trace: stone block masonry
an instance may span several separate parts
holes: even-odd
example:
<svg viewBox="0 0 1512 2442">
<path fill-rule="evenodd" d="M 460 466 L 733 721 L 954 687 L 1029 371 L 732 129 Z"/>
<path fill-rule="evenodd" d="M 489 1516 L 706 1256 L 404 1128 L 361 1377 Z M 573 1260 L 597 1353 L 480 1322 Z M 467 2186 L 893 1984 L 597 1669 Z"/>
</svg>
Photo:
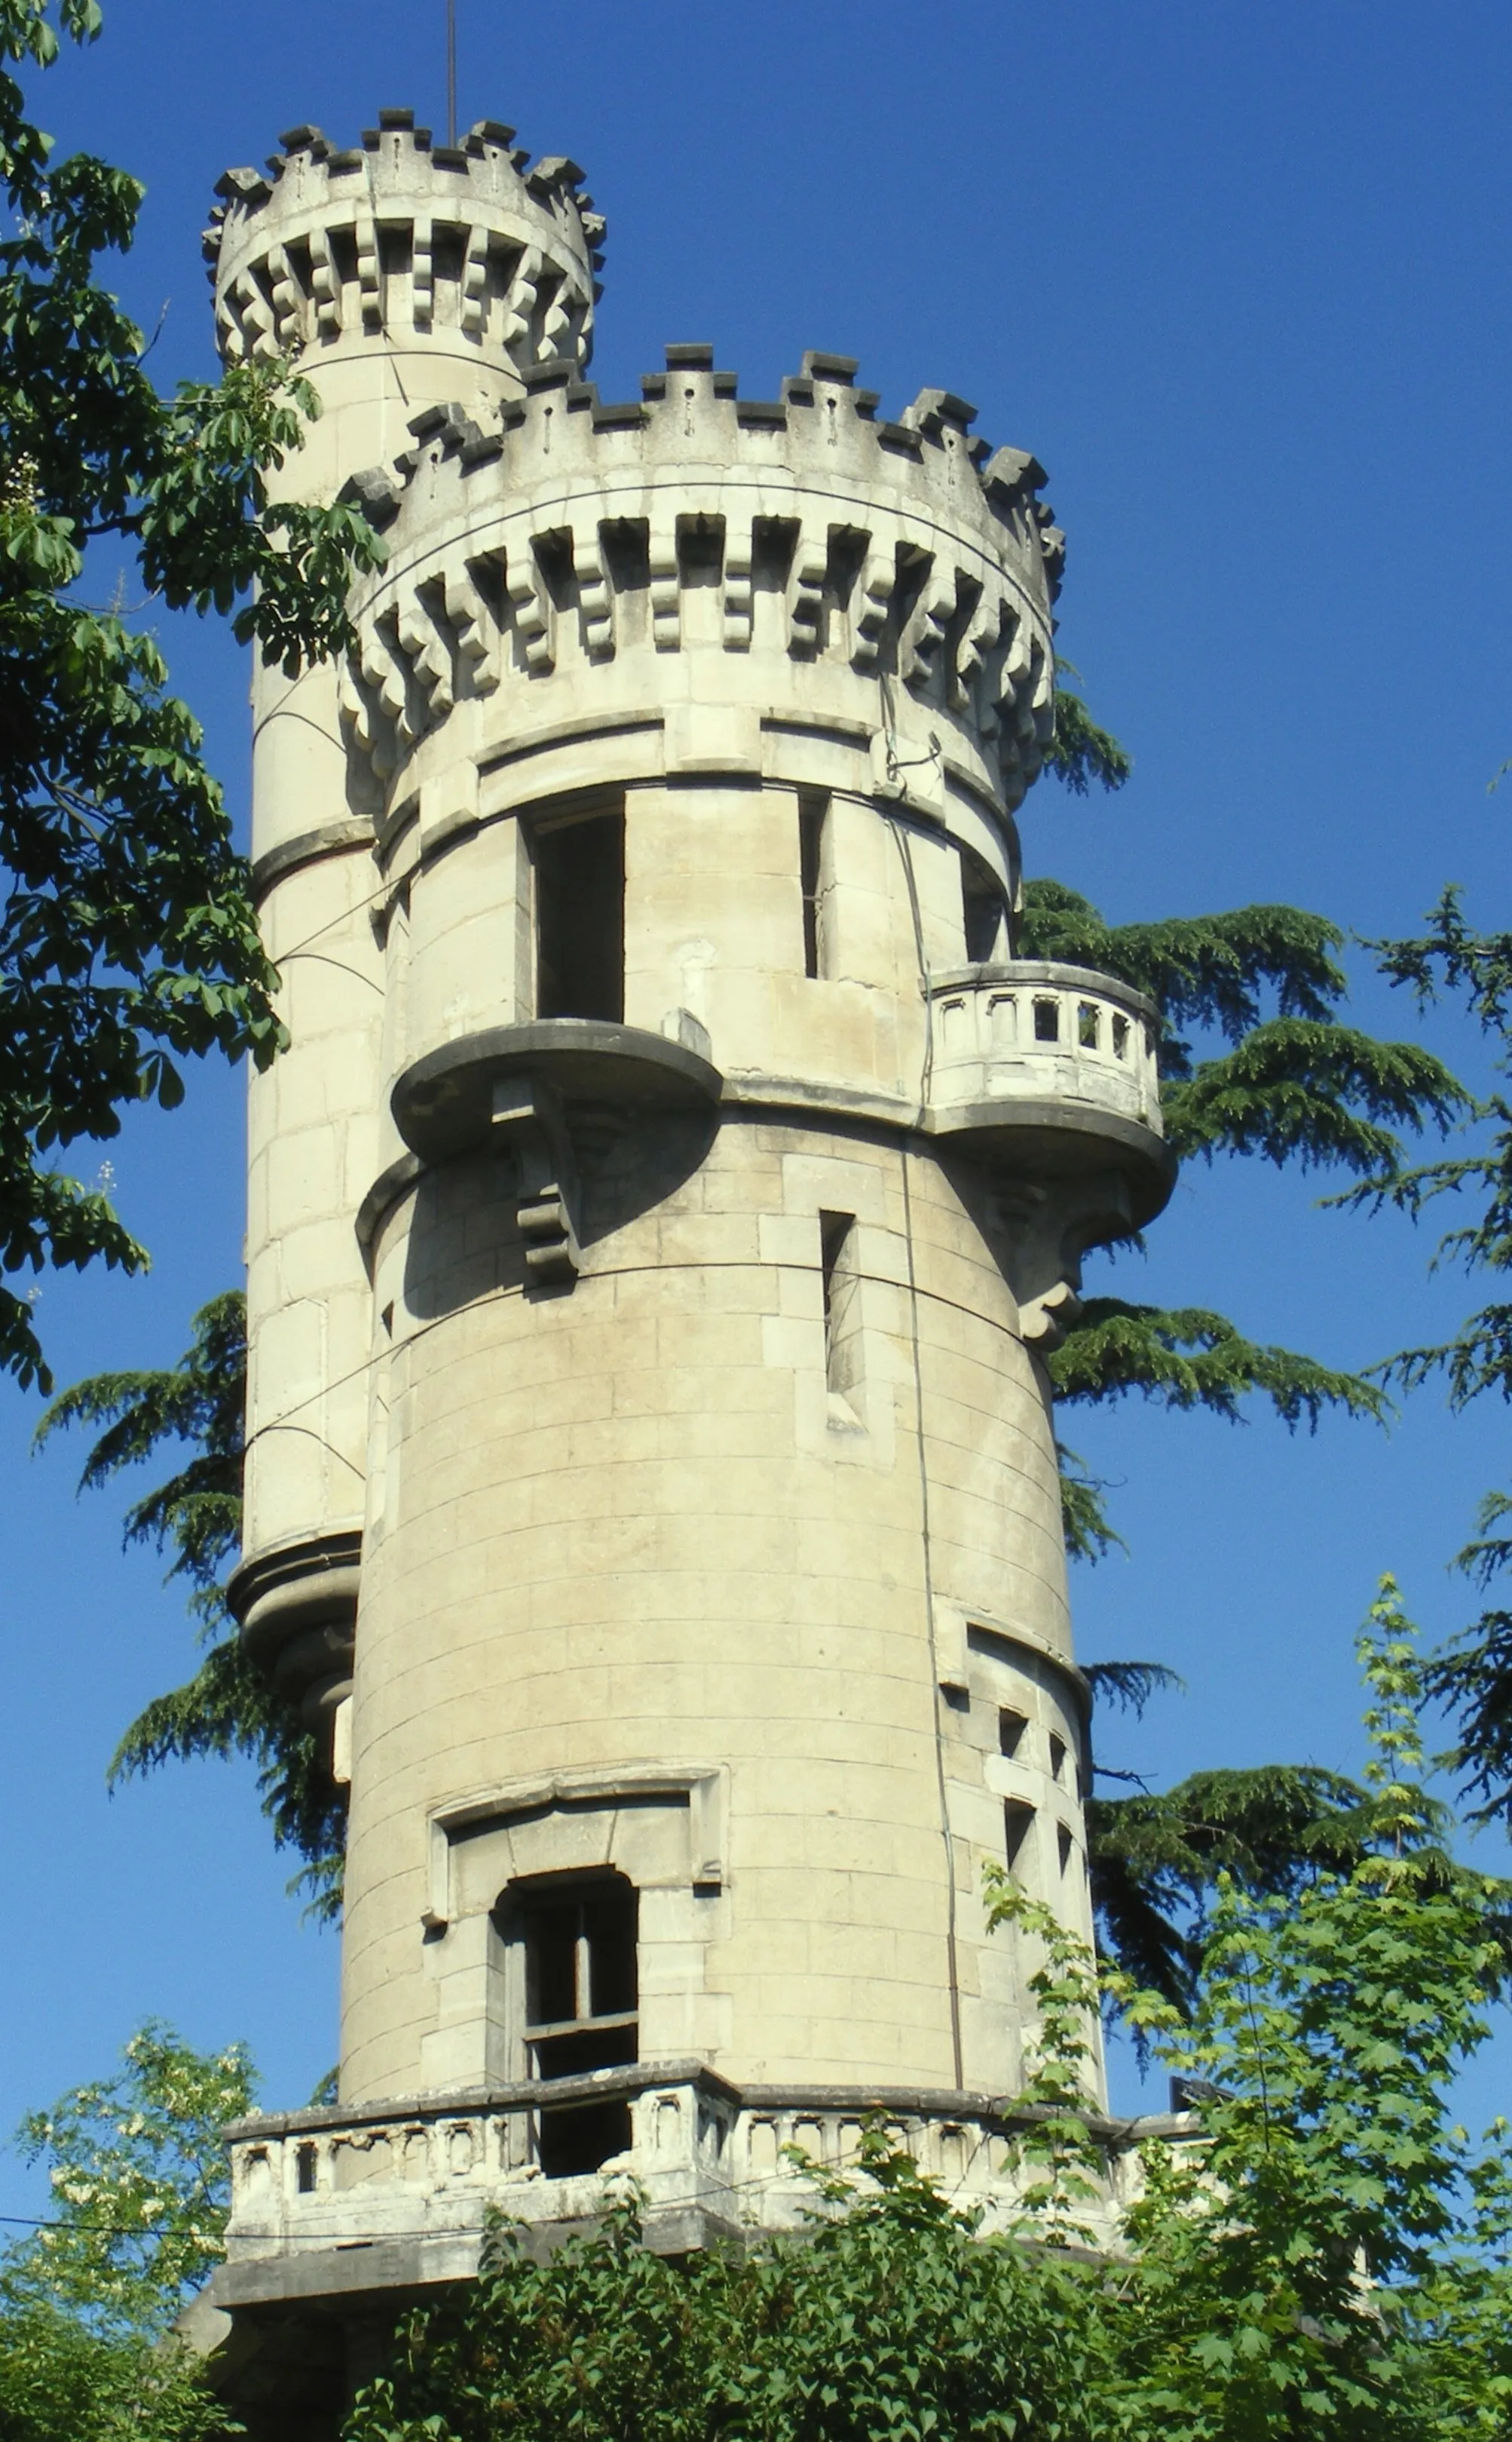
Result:
<svg viewBox="0 0 1512 2442">
<path fill-rule="evenodd" d="M 351 1782 L 339 2105 L 237 2132 L 229 2259 L 215 2292 L 243 2333 L 312 2314 L 345 2331 L 472 2266 L 484 2205 L 504 2201 L 547 2235 L 600 2209 L 605 2177 L 630 2169 L 665 2207 L 666 2244 L 792 2216 L 790 2139 L 838 2163 L 873 2105 L 996 2211 L 1030 2022 L 1026 1943 L 985 1929 L 982 1867 L 1001 1862 L 1085 1933 L 1086 1692 L 1073 1659 L 1047 1373 L 1087 1248 L 1143 1226 L 1169 1196 L 1149 1005 L 1108 977 L 1015 957 L 1019 808 L 1051 734 L 1053 600 L 1064 552 L 1030 454 L 978 442 L 967 405 L 933 389 L 887 423 L 847 360 L 811 353 L 775 401 L 747 401 L 704 346 L 673 347 L 634 403 L 605 404 L 586 378 L 604 227 L 570 161 L 536 166 L 490 121 L 451 151 L 392 112 L 349 153 L 299 128 L 264 175 L 232 173 L 209 246 L 227 355 L 297 352 L 327 411 L 282 482 L 362 501 L 388 558 L 354 593 L 355 647 L 341 668 L 254 677 L 254 873 L 293 1043 L 251 1094 L 248 1254 L 251 1394 L 245 1554 L 232 1590 L 249 1649 L 325 1731 L 332 1772 Z"/>
</svg>

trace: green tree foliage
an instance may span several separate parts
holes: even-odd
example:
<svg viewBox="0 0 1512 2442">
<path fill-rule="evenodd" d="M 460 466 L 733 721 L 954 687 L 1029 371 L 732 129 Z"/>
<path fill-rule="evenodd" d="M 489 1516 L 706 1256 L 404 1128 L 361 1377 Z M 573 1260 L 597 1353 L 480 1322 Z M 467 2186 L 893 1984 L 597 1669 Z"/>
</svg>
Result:
<svg viewBox="0 0 1512 2442">
<path fill-rule="evenodd" d="M 1110 926 L 1089 902 L 1058 882 L 1027 884 L 1019 943 L 1022 954 L 1086 966 L 1116 975 L 1152 997 L 1161 1015 L 1157 1052 L 1167 1139 L 1184 1159 L 1257 1155 L 1280 1166 L 1341 1168 L 1366 1177 L 1402 1157 L 1401 1131 L 1448 1126 L 1467 1107 L 1468 1096 L 1439 1061 L 1413 1045 L 1381 1043 L 1340 1020 L 1348 982 L 1338 957 L 1343 935 L 1328 920 L 1287 906 L 1255 906 L 1221 915 Z M 1303 1354 L 1249 1340 L 1228 1318 L 1204 1309 L 1154 1307 L 1105 1298 L 1089 1300 L 1049 1364 L 1059 1404 L 1104 1404 L 1135 1394 L 1179 1412 L 1201 1408 L 1237 1422 L 1249 1394 L 1266 1398 L 1284 1424 L 1315 1426 L 1325 1408 L 1379 1418 L 1387 1408 L 1381 1385 Z M 1066 1532 L 1073 1555 L 1095 1559 L 1114 1539 L 1096 1485 L 1073 1467 L 1066 1467 Z M 1200 1034 L 1223 1047 L 1203 1058 L 1193 1040 Z"/>
<path fill-rule="evenodd" d="M 1063 683 L 1066 678 L 1081 679 L 1074 665 L 1058 658 L 1053 726 L 1050 742 L 1045 756 L 1046 767 L 1073 793 L 1087 794 L 1094 782 L 1107 791 L 1121 787 L 1132 775 L 1132 758 L 1120 741 L 1096 721 L 1080 693 Z"/>
<path fill-rule="evenodd" d="M 1415 1721 L 1422 1682 L 1410 1631 L 1388 1588 L 1364 1638 L 1375 1756 L 1360 1797 L 1367 1841 L 1356 1863 L 1321 1868 L 1288 1896 L 1254 1896 L 1225 1877 L 1197 1959 L 1191 2021 L 1120 1978 L 1119 1995 L 1168 2065 L 1203 2095 L 1196 2143 L 1147 2145 L 1122 2244 L 1091 2243 L 1102 2167 L 1090 2090 L 1098 1980 L 1090 1952 L 1003 1875 L 992 1882 L 990 1917 L 1037 1962 L 1029 1980 L 1038 2018 L 1023 2099 L 1037 2114 L 1021 2147 L 1022 2204 L 1017 2224 L 989 2236 L 872 2129 L 849 2194 L 821 2179 L 816 2219 L 807 2234 L 668 2262 L 641 2248 L 634 2199 L 542 2266 L 500 2229 L 475 2288 L 407 2319 L 390 2369 L 358 2398 L 346 2442 L 1505 2442 L 1512 2432 L 1512 2199 L 1503 2125 L 1478 2149 L 1453 2123 L 1449 2081 L 1485 2037 L 1485 1997 L 1498 1972 L 1494 1887 L 1439 1872 L 1440 1814 L 1423 1791 Z"/>
<path fill-rule="evenodd" d="M 187 1580 L 205 1654 L 187 1684 L 152 1702 L 125 1732 L 109 1767 L 113 1786 L 170 1760 L 244 1753 L 258 1768 L 263 1806 L 280 1846 L 293 1849 L 306 1863 L 299 1881 L 310 1891 L 317 1913 L 329 1916 L 338 1908 L 346 1796 L 322 1767 L 318 1740 L 297 1712 L 246 1659 L 226 1603 L 223 1579 L 240 1546 L 245 1438 L 246 1346 L 245 1298 L 228 1291 L 211 1301 L 193 1320 L 191 1344 L 173 1369 L 94 1376 L 64 1392 L 45 1412 L 34 1438 L 40 1445 L 64 1426 L 106 1426 L 86 1455 L 79 1489 L 97 1488 L 152 1458 L 164 1444 L 188 1449 L 184 1466 L 127 1508 L 124 1542 L 149 1543 L 172 1558 L 168 1577 Z"/>
<path fill-rule="evenodd" d="M 93 2327 L 119 2334 L 160 2335 L 219 2260 L 229 2198 L 223 2130 L 252 2108 L 253 2076 L 245 2048 L 237 2044 L 215 2055 L 198 2054 L 169 2028 L 149 2022 L 125 2046 L 123 2068 L 113 2079 L 77 2088 L 23 2122 L 17 2141 L 26 2159 L 46 2162 L 52 2200 L 51 2218 L 2 2259 L 7 2295 L 49 2301 L 83 2316 Z"/>
<path fill-rule="evenodd" d="M 1369 1206 L 1389 1204 L 1416 1217 L 1447 1196 L 1469 1215 L 1442 1236 L 1435 1260 L 1503 1288 L 1512 1270 L 1512 1102 L 1500 1084 L 1466 1116 L 1476 1137 L 1471 1148 L 1427 1164 L 1410 1165 L 1395 1157 L 1358 1184 L 1345 1200 Z M 1436 1656 L 1430 1668 L 1430 1689 L 1449 1709 L 1457 1726 L 1456 1760 L 1477 1803 L 1474 1819 L 1512 1824 L 1512 1609 L 1491 1602 L 1469 1627 Z M 1512 933 L 1477 933 L 1465 919 L 1461 893 L 1451 886 L 1430 912 L 1421 936 L 1374 943 L 1384 974 L 1426 1007 L 1447 993 L 1462 998 L 1491 1047 L 1498 1077 L 1512 1075 Z M 1403 1350 L 1379 1369 L 1384 1382 L 1411 1389 L 1440 1379 L 1456 1412 L 1487 1396 L 1512 1401 L 1512 1297 L 1492 1294 L 1447 1341 Z M 1484 1593 L 1491 1593 L 1512 1563 L 1512 1496 L 1497 1488 L 1482 1500 L 1475 1537 L 1459 1557 L 1459 1564 Z"/>
<path fill-rule="evenodd" d="M 219 387 L 187 383 L 165 399 L 148 376 L 143 337 L 98 279 L 98 258 L 130 248 L 143 191 L 137 180 L 88 155 L 55 160 L 51 139 L 28 119 L 15 66 L 46 67 L 60 47 L 47 0 L 0 0 L 0 1275 L 100 1261 L 133 1271 L 147 1260 L 104 1193 L 60 1171 L 57 1154 L 81 1140 L 110 1140 L 132 1103 L 182 1100 L 181 1060 L 213 1050 L 267 1063 L 281 1040 L 265 961 L 220 791 L 203 763 L 198 722 L 167 690 L 167 666 L 153 636 L 84 598 L 83 578 L 140 588 L 169 609 L 236 610 L 234 631 L 292 670 L 345 643 L 348 581 L 379 555 L 375 538 L 352 506 L 269 505 L 264 480 L 300 444 L 315 393 L 284 365 L 236 367 Z M 51 1389 L 29 1299 L 0 1285 L 0 1367 Z M 57 0 L 56 24 L 75 43 L 93 42 L 101 22 L 94 0 Z"/>
<path fill-rule="evenodd" d="M 0 2433 L 6 2442 L 212 2442 L 230 2430 L 188 2350 L 165 2347 L 139 2335 L 117 2336 L 92 2331 L 71 2314 L 37 2300 L 10 2306 L 0 2296 Z"/>
<path fill-rule="evenodd" d="M 228 2201 L 224 2128 L 250 2109 L 253 2078 L 240 2045 L 214 2055 L 197 2054 L 167 2028 L 150 2023 L 130 2039 L 121 2071 L 108 2081 L 73 2089 L 49 2109 L 29 2115 L 18 2135 L 24 2155 L 48 2163 L 51 2205 L 46 2221 L 0 2255 L 0 2433 L 7 2442 L 191 2442 L 225 2432 L 223 2413 L 204 2386 L 197 2360 L 169 2335 L 174 2315 L 220 2258 Z"/>
<path fill-rule="evenodd" d="M 1153 999 L 1159 1013 L 1158 1063 L 1167 1139 L 1184 1159 L 1257 1155 L 1281 1167 L 1344 1170 L 1368 1182 L 1403 1162 L 1401 1132 L 1448 1128 L 1471 1107 L 1467 1094 L 1441 1064 L 1415 1046 L 1381 1042 L 1342 1023 L 1347 989 L 1339 927 L 1307 911 L 1279 904 L 1114 927 L 1084 896 L 1052 880 L 1027 884 L 1019 951 L 1115 975 Z M 1314 1767 L 1275 1764 L 1246 1771 L 1199 1771 L 1168 1792 L 1090 1796 L 1087 1811 L 1092 1892 L 1100 1941 L 1110 1961 L 1180 2008 L 1191 2001 L 1193 1969 L 1220 1872 L 1248 1890 L 1287 1897 L 1321 1865 L 1350 1866 L 1360 1857 L 1360 1793 L 1352 1783 Z M 1294 1350 L 1251 1340 L 1226 1316 L 1202 1308 L 1167 1308 L 1089 1297 L 1049 1362 L 1058 1412 L 1138 1396 L 1176 1413 L 1199 1410 L 1239 1423 L 1251 1397 L 1264 1400 L 1287 1427 L 1315 1429 L 1325 1410 L 1380 1420 L 1389 1412 L 1386 1384 Z M 1063 1516 L 1069 1553 L 1095 1560 L 1118 1541 L 1098 1483 L 1062 1444 Z M 1120 786 L 1128 767 L 1087 760 L 1072 786 Z M 1504 1680 L 1506 1758 L 1512 1765 L 1512 1668 Z M 1127 1694 L 1106 1678 L 1100 1694 Z"/>
</svg>

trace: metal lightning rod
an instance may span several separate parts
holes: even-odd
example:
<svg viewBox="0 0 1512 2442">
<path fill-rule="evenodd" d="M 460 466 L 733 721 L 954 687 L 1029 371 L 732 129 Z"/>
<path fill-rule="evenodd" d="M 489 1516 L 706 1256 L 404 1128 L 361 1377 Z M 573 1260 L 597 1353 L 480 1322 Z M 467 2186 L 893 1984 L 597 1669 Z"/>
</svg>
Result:
<svg viewBox="0 0 1512 2442">
<path fill-rule="evenodd" d="M 456 12 L 455 0 L 446 0 L 446 83 L 448 145 L 454 149 L 457 139 L 456 78 Z"/>
</svg>

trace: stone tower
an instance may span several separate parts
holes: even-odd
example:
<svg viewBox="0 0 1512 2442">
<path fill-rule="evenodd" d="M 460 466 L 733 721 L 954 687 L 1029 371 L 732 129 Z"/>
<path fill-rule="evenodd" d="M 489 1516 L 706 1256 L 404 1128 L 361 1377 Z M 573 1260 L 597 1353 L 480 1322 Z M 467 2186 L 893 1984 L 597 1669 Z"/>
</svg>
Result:
<svg viewBox="0 0 1512 2442">
<path fill-rule="evenodd" d="M 349 666 L 254 681 L 254 872 L 293 1047 L 252 1088 L 248 1260 L 252 1367 L 246 1548 L 233 1593 L 248 1648 L 330 1736 L 333 1771 L 351 1784 L 339 2105 L 239 2131 L 226 2307 L 343 2316 L 470 2269 L 486 2203 L 554 2227 L 597 2208 L 606 2164 L 629 2165 L 647 2189 L 652 2244 L 689 2245 L 710 2227 L 790 2219 L 807 2190 L 784 2144 L 841 2161 L 868 2105 L 886 2109 L 931 2169 L 992 2201 L 1003 2184 L 1030 1959 L 984 1926 L 982 1864 L 998 1859 L 1085 1932 L 1084 1688 L 1074 1664 L 1045 1367 L 1086 1248 L 1149 1221 L 1169 1195 L 1148 1005 L 1106 976 L 1014 958 L 1018 809 L 1050 735 L 1053 601 L 1062 554 L 1032 456 L 973 439 L 974 410 L 934 389 L 888 423 L 846 359 L 811 354 L 775 401 L 744 400 L 707 347 L 673 347 L 637 402 L 606 405 L 584 377 L 603 228 L 570 161 L 528 162 L 491 122 L 448 150 L 393 112 L 351 153 L 298 129 L 264 176 L 232 173 L 211 243 L 226 353 L 298 350 L 326 411 L 285 480 L 312 495 L 351 486 L 387 543 L 387 565 L 356 590 Z"/>
</svg>

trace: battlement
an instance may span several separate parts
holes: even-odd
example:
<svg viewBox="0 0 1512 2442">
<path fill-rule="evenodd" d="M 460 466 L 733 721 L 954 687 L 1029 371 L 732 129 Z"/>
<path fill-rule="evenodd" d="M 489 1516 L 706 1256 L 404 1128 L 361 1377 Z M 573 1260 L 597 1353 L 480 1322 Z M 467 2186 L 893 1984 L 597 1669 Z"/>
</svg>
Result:
<svg viewBox="0 0 1512 2442">
<path fill-rule="evenodd" d="M 431 409 L 411 423 L 415 446 L 392 467 L 360 474 L 350 488 L 388 540 L 389 563 L 355 598 L 359 642 L 344 701 L 355 739 L 382 779 L 465 698 L 549 678 L 560 665 L 716 645 L 727 655 L 829 665 L 868 685 L 850 717 L 877 728 L 877 682 L 937 707 L 985 763 L 987 785 L 1011 808 L 1038 769 L 1049 732 L 1053 691 L 1052 609 L 1065 543 L 1038 492 L 1045 471 L 1030 454 L 974 438 L 975 409 L 946 391 L 925 389 L 895 422 L 877 419 L 877 394 L 856 386 L 853 361 L 811 352 L 775 400 L 745 400 L 708 347 L 678 346 L 634 402 L 606 403 L 570 361 L 536 363 L 487 430 L 458 409 Z M 764 699 L 778 706 L 791 683 L 774 676 Z"/>
<path fill-rule="evenodd" d="M 264 173 L 233 168 L 221 180 L 203 246 L 215 293 L 218 343 L 228 360 L 326 349 L 362 339 L 420 338 L 441 332 L 504 354 L 518 368 L 556 357 L 586 365 L 606 228 L 574 161 L 556 155 L 534 164 L 505 125 L 481 119 L 457 147 L 437 145 L 410 111 L 389 110 L 354 149 L 337 149 L 313 125 L 288 130 Z"/>
</svg>

